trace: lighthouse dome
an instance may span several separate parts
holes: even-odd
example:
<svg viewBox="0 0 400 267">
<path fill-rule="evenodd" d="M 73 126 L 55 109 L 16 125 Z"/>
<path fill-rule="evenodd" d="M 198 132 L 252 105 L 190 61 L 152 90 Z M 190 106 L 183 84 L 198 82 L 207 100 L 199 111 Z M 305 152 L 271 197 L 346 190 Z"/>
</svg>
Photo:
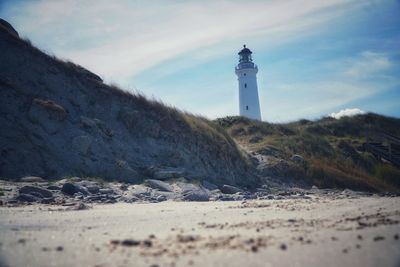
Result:
<svg viewBox="0 0 400 267">
<path fill-rule="evenodd" d="M 243 49 L 238 53 L 239 55 L 248 54 L 252 54 L 252 51 L 245 46 L 247 45 L 243 45 Z"/>
</svg>

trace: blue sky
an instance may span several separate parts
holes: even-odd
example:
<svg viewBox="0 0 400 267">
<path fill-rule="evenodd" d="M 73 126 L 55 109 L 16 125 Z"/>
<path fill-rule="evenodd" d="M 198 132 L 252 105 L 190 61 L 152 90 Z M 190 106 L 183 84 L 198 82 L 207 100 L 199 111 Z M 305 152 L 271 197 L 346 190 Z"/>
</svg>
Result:
<svg viewBox="0 0 400 267">
<path fill-rule="evenodd" d="M 259 68 L 258 83 L 263 121 L 284 122 L 304 118 L 312 119 L 350 108 L 400 117 L 400 1 L 391 0 L 373 1 L 326 0 L 288 1 L 148 1 L 66 0 L 0 1 L 0 16 L 10 22 L 22 36 L 27 37 L 37 46 L 49 53 L 71 60 L 97 73 L 108 83 L 115 83 L 128 90 L 138 91 L 184 110 L 211 118 L 238 114 L 238 90 L 234 67 L 237 62 L 237 53 L 244 43 L 253 51 L 253 59 Z"/>
</svg>

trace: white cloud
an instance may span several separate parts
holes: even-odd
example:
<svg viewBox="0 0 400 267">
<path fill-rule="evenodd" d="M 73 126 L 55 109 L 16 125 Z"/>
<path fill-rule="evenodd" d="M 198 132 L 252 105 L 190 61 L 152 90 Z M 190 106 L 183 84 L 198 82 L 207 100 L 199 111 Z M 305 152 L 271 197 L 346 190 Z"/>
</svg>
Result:
<svg viewBox="0 0 400 267">
<path fill-rule="evenodd" d="M 297 0 L 277 1 L 170 1 L 166 5 L 164 1 L 134 1 L 123 0 L 116 2 L 105 0 L 90 0 L 86 1 L 74 0 L 57 1 L 39 0 L 17 5 L 7 11 L 21 33 L 33 39 L 34 43 L 61 56 L 72 60 L 101 75 L 106 80 L 116 80 L 121 83 L 143 70 L 186 53 L 209 47 L 226 45 L 222 52 L 229 53 L 237 48 L 238 43 L 253 36 L 270 34 L 282 40 L 282 34 L 291 35 L 300 34 L 307 35 L 329 18 L 335 17 L 354 7 L 361 5 L 359 1 L 334 0 L 316 1 Z M 275 42 L 272 38 L 269 42 Z"/>
<path fill-rule="evenodd" d="M 339 112 L 335 113 L 331 113 L 329 116 L 336 119 L 339 119 L 343 117 L 351 117 L 357 115 L 365 114 L 366 112 L 360 109 L 356 108 L 348 108 L 346 109 L 340 110 Z"/>
<path fill-rule="evenodd" d="M 383 54 L 373 52 L 369 51 L 364 51 L 359 57 L 348 61 L 350 67 L 346 69 L 344 73 L 349 76 L 356 78 L 361 78 L 368 77 L 373 74 L 375 74 L 387 69 L 392 65 L 388 58 Z"/>
</svg>

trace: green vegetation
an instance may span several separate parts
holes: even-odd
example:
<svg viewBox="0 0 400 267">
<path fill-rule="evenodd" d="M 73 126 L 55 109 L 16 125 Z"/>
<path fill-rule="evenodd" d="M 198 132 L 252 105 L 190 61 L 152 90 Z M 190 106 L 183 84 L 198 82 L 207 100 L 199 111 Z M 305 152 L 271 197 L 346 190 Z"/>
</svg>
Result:
<svg viewBox="0 0 400 267">
<path fill-rule="evenodd" d="M 304 159 L 302 166 L 305 179 L 311 184 L 324 188 L 347 188 L 363 190 L 400 192 L 400 169 L 387 162 L 383 162 L 364 149 L 364 145 L 368 131 L 388 132 L 396 136 L 400 136 L 400 119 L 386 117 L 371 113 L 352 117 L 345 117 L 337 119 L 327 117 L 316 121 L 303 120 L 282 124 L 273 124 L 265 122 L 260 122 L 241 117 L 226 117 L 215 121 L 228 131 L 238 143 L 247 147 L 251 150 L 266 155 L 290 161 L 291 157 L 296 154 L 301 155 Z"/>
</svg>

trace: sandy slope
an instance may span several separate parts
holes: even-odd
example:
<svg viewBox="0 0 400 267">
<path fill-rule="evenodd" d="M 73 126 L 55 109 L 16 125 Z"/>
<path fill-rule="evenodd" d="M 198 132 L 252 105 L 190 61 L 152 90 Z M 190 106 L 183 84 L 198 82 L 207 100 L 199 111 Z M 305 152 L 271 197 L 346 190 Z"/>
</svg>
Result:
<svg viewBox="0 0 400 267">
<path fill-rule="evenodd" d="M 31 206 L 15 208 L 0 207 L 0 248 L 1 266 L 188 266 L 400 266 L 400 241 L 397 237 L 400 233 L 400 198 L 363 197 L 359 198 L 340 198 L 329 196 L 314 196 L 309 200 L 253 201 L 245 202 L 206 202 L 202 203 L 184 202 L 165 202 L 154 204 L 126 204 L 98 205 L 88 210 L 73 211 L 57 206 Z M 133 239 L 129 242 L 119 243 L 126 239 Z M 134 241 L 141 241 L 137 245 Z"/>
</svg>

